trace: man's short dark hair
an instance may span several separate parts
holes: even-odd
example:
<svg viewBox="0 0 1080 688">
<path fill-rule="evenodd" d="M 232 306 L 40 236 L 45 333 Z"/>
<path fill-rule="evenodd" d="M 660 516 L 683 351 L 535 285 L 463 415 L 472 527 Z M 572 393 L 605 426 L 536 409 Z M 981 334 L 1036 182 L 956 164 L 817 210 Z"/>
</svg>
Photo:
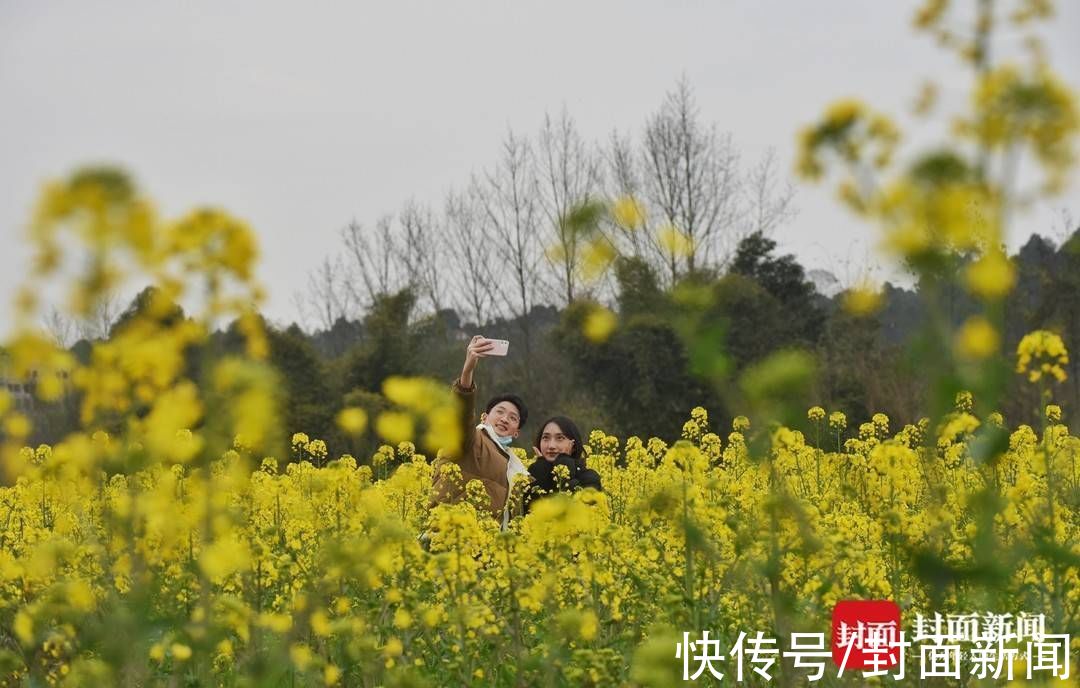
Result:
<svg viewBox="0 0 1080 688">
<path fill-rule="evenodd" d="M 519 428 L 526 423 L 528 415 L 527 409 L 522 399 L 518 396 L 514 394 L 500 394 L 490 399 L 487 403 L 485 409 L 485 413 L 490 413 L 493 407 L 504 401 L 511 403 L 517 407 L 519 415 Z"/>
</svg>

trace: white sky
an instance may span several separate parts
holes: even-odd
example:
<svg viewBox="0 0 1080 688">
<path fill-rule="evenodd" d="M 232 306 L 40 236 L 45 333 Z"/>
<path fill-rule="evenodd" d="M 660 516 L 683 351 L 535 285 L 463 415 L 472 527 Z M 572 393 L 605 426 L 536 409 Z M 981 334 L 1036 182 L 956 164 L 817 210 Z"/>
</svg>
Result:
<svg viewBox="0 0 1080 688">
<path fill-rule="evenodd" d="M 922 79 L 936 77 L 954 102 L 967 89 L 967 72 L 910 27 L 914 0 L 655 0 L 487 0 L 307 2 L 0 1 L 0 332 L 11 323 L 10 298 L 25 272 L 24 226 L 41 182 L 84 164 L 105 161 L 121 163 L 170 216 L 204 203 L 224 206 L 259 230 L 264 256 L 260 275 L 270 288 L 269 314 L 276 319 L 293 320 L 292 292 L 303 287 L 306 271 L 339 247 L 338 230 L 353 217 L 368 223 L 412 197 L 439 204 L 445 192 L 493 161 L 506 129 L 533 134 L 546 112 L 567 107 L 587 137 L 602 140 L 615 128 L 636 134 L 682 74 L 694 85 L 703 116 L 731 134 L 747 159 L 754 159 L 772 146 L 790 171 L 796 132 L 835 98 L 854 94 L 888 112 L 905 116 Z M 846 263 L 863 266 L 874 243 L 870 231 L 840 208 L 825 188 L 799 186 L 799 216 L 775 235 L 783 250 L 795 252 L 808 267 L 832 268 L 843 280 Z M 1061 0 L 1058 20 L 1045 32 L 1052 61 L 1075 90 L 1080 80 L 1080 1 Z M 1080 184 L 1074 183 L 1067 195 L 1016 219 L 1011 242 L 1015 247 L 1034 231 L 1049 234 L 1062 207 L 1080 215 Z M 924 128 L 912 138 L 931 145 L 937 134 Z"/>
</svg>

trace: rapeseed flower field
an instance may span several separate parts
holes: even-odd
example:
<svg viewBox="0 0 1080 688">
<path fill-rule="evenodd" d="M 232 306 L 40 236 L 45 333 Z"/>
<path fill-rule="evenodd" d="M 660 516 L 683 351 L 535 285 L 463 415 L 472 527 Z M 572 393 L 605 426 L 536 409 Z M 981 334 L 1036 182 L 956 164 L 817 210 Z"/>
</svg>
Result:
<svg viewBox="0 0 1080 688">
<path fill-rule="evenodd" d="M 972 441 L 980 427 L 1003 421 L 970 415 L 970 398 L 960 397 L 956 410 L 937 428 L 922 424 L 893 429 L 881 413 L 836 447 L 843 414 L 810 408 L 807 432 L 776 427 L 767 457 L 751 459 L 742 432 L 712 427 L 704 409 L 694 408 L 678 442 L 590 433 L 587 460 L 602 476 L 606 491 L 548 497 L 503 533 L 484 507 L 482 488 L 461 504 L 426 509 L 432 477 L 431 460 L 409 442 L 383 447 L 366 465 L 349 456 L 325 458 L 325 443 L 299 434 L 291 439 L 301 461 L 286 463 L 236 445 L 200 467 L 184 462 L 195 435 L 181 429 L 162 460 L 125 474 L 100 469 L 125 448 L 123 440 L 100 433 L 19 451 L 22 473 L 11 486 L 0 488 L 0 625 L 9 630 L 2 656 L 9 683 L 29 678 L 50 685 L 178 684 L 415 685 L 432 684 L 665 685 L 679 677 L 673 651 L 681 630 L 709 629 L 731 639 L 740 631 L 825 631 L 833 604 L 842 599 L 892 599 L 907 613 L 982 609 L 1046 611 L 1048 625 L 1075 632 L 1080 620 L 1080 571 L 1052 554 L 1080 557 L 1080 443 L 1050 405 L 1043 428 L 1020 426 L 1009 433 L 1007 451 L 991 464 L 972 458 Z M 982 560 L 990 540 L 1003 560 Z M 992 518 L 981 502 L 995 500 Z"/>
<path fill-rule="evenodd" d="M 679 642 L 708 630 L 725 648 L 759 632 L 785 642 L 794 633 L 827 633 L 835 606 L 844 600 L 892 600 L 905 616 L 957 613 L 1044 614 L 1048 632 L 1071 635 L 1071 657 L 1080 649 L 1080 443 L 1052 395 L 1068 373 L 1068 344 L 1055 332 L 1036 330 L 1005 352 L 1003 302 L 1018 278 L 1003 248 L 1013 209 L 1022 199 L 1008 170 L 1021 150 L 1035 157 L 1039 196 L 1061 192 L 1075 164 L 1080 115 L 1075 96 L 1034 49 L 1030 68 L 990 61 L 994 2 L 976 3 L 971 37 L 953 30 L 951 1 L 922 2 L 915 24 L 973 67 L 971 98 L 941 147 L 904 158 L 900 125 L 857 98 L 837 101 L 799 135 L 797 169 L 806 180 L 834 183 L 839 200 L 877 230 L 885 249 L 923 283 L 929 314 L 916 357 L 930 393 L 926 419 L 900 427 L 882 413 L 849 420 L 844 410 L 817 406 L 792 414 L 790 390 L 807 388 L 814 362 L 807 352 L 784 351 L 751 368 L 736 384 L 747 407 L 722 427 L 692 398 L 677 441 L 590 432 L 585 455 L 605 489 L 546 496 L 499 528 L 480 482 L 468 483 L 461 502 L 428 508 L 435 458 L 462 439 L 448 382 L 393 376 L 382 387 L 386 410 L 343 409 L 336 423 L 349 436 L 373 432 L 385 443 L 371 456 L 332 456 L 326 442 L 282 423 L 280 380 L 269 362 L 256 234 L 245 223 L 216 207 L 168 218 L 119 170 L 92 167 L 46 185 L 29 224 L 33 253 L 28 278 L 16 295 L 15 331 L 4 347 L 14 379 L 33 379 L 38 402 L 77 402 L 81 428 L 52 445 L 30 446 L 35 423 L 6 391 L 0 391 L 0 684 L 34 686 L 223 686 L 672 685 L 683 681 Z M 580 226 L 586 276 L 597 279 L 611 266 L 617 232 L 651 232 L 672 261 L 695 254 L 690 230 L 657 220 L 633 197 L 591 202 Z M 154 286 L 141 310 L 80 358 L 50 340 L 39 325 L 48 297 L 59 295 L 71 317 L 87 317 L 110 294 L 130 283 Z M 707 383 L 727 386 L 725 363 L 689 289 L 680 325 Z M 1039 423 L 1018 425 L 995 411 L 1011 375 L 1037 390 Z M 620 326 L 617 314 L 597 302 L 581 321 L 587 340 L 603 343 Z M 1013 2 L 1009 20 L 1019 31 L 1051 15 L 1052 2 Z M 955 328 L 939 301 L 953 287 L 980 310 Z M 848 294 L 848 310 L 861 317 L 881 306 L 881 294 L 855 289 Z M 806 674 L 785 660 L 772 667 L 778 685 L 802 685 Z M 867 685 L 857 671 L 840 678 L 826 672 L 823 685 Z M 223 350 L 212 335 L 226 329 L 235 346 Z M 768 685 L 762 674 L 747 673 L 745 684 Z M 920 657 L 906 657 L 910 677 Z"/>
</svg>

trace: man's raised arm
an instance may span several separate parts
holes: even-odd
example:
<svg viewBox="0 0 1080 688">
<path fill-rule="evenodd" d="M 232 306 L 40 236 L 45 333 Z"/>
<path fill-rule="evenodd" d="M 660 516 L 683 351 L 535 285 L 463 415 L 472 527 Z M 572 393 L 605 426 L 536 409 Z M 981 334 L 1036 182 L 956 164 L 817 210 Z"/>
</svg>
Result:
<svg viewBox="0 0 1080 688">
<path fill-rule="evenodd" d="M 470 451 L 475 434 L 475 410 L 476 386 L 474 380 L 474 373 L 480 358 L 486 357 L 493 347 L 493 343 L 480 335 L 476 335 L 471 339 L 466 351 L 465 361 L 459 378 L 453 382 L 452 388 L 460 402 L 460 410 L 459 423 L 462 433 L 462 452 Z"/>
</svg>

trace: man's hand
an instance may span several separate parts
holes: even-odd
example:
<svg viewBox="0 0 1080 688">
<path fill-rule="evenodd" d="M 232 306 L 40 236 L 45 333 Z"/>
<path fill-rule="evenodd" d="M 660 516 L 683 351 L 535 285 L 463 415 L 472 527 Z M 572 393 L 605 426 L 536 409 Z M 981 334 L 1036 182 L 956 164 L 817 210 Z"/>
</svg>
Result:
<svg viewBox="0 0 1080 688">
<path fill-rule="evenodd" d="M 473 386 L 473 374 L 479 359 L 487 356 L 495 344 L 481 335 L 475 335 L 470 341 L 467 347 L 465 361 L 459 381 L 462 386 L 468 388 Z"/>
</svg>

